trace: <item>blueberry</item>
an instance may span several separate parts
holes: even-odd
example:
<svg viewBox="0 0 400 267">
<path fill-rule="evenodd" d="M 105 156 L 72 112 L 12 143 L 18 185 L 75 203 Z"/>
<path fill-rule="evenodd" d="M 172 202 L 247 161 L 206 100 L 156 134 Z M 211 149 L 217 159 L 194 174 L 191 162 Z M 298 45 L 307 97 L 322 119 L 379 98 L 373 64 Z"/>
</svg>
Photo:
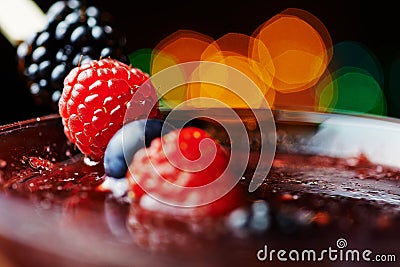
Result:
<svg viewBox="0 0 400 267">
<path fill-rule="evenodd" d="M 153 139 L 169 132 L 174 128 L 161 120 L 155 119 L 141 119 L 143 120 L 138 120 L 125 124 L 111 139 L 106 149 L 104 157 L 104 166 L 106 175 L 110 177 L 119 178 L 124 178 L 128 168 L 127 163 L 131 162 L 135 153 L 145 146 L 148 147 Z"/>
</svg>

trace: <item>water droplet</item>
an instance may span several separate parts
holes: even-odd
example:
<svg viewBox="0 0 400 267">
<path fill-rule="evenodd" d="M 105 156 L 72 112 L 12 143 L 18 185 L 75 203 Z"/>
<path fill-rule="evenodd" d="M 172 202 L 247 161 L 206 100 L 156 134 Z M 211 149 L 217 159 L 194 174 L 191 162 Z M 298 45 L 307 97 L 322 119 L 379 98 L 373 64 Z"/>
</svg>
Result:
<svg viewBox="0 0 400 267">
<path fill-rule="evenodd" d="M 7 161 L 6 161 L 2 159 L 0 159 L 0 168 L 5 168 L 7 165 Z"/>
<path fill-rule="evenodd" d="M 89 166 L 95 166 L 101 162 L 99 161 L 94 161 L 88 157 L 86 155 L 84 158 L 84 163 Z"/>
<path fill-rule="evenodd" d="M 382 173 L 383 169 L 384 168 L 380 165 L 379 164 L 376 168 L 376 170 L 378 173 Z"/>
</svg>

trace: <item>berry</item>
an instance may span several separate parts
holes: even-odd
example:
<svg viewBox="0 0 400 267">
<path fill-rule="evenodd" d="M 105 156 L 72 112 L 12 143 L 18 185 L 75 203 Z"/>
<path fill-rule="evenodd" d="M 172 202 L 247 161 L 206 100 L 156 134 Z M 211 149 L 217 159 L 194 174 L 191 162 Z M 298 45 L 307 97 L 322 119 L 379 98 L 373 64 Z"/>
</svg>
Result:
<svg viewBox="0 0 400 267">
<path fill-rule="evenodd" d="M 225 221 L 230 212 L 243 205 L 245 200 L 245 196 L 239 183 L 226 194 L 207 204 L 202 205 L 205 195 L 215 192 L 222 183 L 215 185 L 203 194 L 195 190 L 203 185 L 216 181 L 226 168 L 229 161 L 229 153 L 205 131 L 199 128 L 187 125 L 185 128 L 173 130 L 159 138 L 155 138 L 148 148 L 143 148 L 137 151 L 126 175 L 130 184 L 129 195 L 131 201 L 127 224 L 136 244 L 151 250 L 160 251 L 188 248 L 198 251 L 211 244 L 216 244 L 226 233 Z M 175 200 L 174 205 L 160 201 L 163 197 Z M 197 166 L 201 165 L 206 161 L 210 163 L 197 171 Z M 171 186 L 171 183 L 179 186 L 177 187 Z M 228 172 L 228 177 L 234 179 Z M 189 202 L 191 206 L 184 206 Z"/>
<path fill-rule="evenodd" d="M 107 146 L 104 157 L 104 163 L 105 173 L 108 177 L 119 178 L 124 178 L 127 172 L 128 167 L 127 164 L 131 162 L 135 153 L 141 148 L 148 147 L 153 139 L 161 136 L 162 132 L 165 134 L 172 130 L 172 126 L 166 126 L 163 130 L 164 122 L 165 121 L 157 119 L 140 119 L 142 120 L 137 120 L 124 125 L 111 139 Z"/>
<path fill-rule="evenodd" d="M 69 72 L 64 81 L 64 87 L 59 102 L 59 112 L 61 116 L 64 127 L 64 131 L 69 140 L 79 148 L 81 152 L 94 161 L 99 161 L 103 159 L 104 153 L 107 145 L 112 136 L 122 127 L 125 119 L 134 120 L 148 118 L 155 118 L 159 116 L 158 104 L 155 89 L 149 81 L 147 74 L 136 68 L 133 68 L 117 60 L 108 58 L 100 60 L 94 60 L 75 68 Z"/>
<path fill-rule="evenodd" d="M 57 111 L 59 98 L 63 87 L 63 79 L 74 67 L 94 59 L 99 59 L 102 57 L 110 57 L 128 64 L 129 60 L 125 53 L 125 49 L 126 37 L 115 29 L 115 24 L 110 14 L 95 7 L 86 5 L 79 1 L 73 0 L 55 2 L 49 9 L 46 14 L 47 22 L 47 27 L 41 31 L 34 34 L 31 39 L 26 40 L 19 45 L 17 51 L 18 64 L 20 72 L 27 83 L 27 87 L 35 102 L 36 106 L 40 109 L 42 113 L 48 113 Z"/>
<path fill-rule="evenodd" d="M 226 214 L 241 204 L 243 199 L 241 189 L 238 185 L 225 195 L 214 201 L 208 204 L 203 205 L 203 196 L 199 196 L 199 192 L 195 190 L 183 190 L 189 187 L 199 187 L 204 186 L 218 179 L 225 171 L 229 162 L 229 153 L 205 131 L 199 128 L 190 126 L 188 127 L 171 131 L 171 132 L 153 140 L 149 148 L 139 150 L 135 155 L 128 171 L 127 176 L 132 186 L 131 189 L 134 197 L 134 201 L 140 202 L 142 197 L 148 193 L 174 200 L 174 205 L 179 205 L 186 206 L 189 200 L 191 208 L 183 208 L 175 207 L 171 209 L 169 205 L 156 201 L 160 212 L 174 213 L 174 209 L 178 214 L 198 218 L 196 217 L 210 216 L 217 217 L 221 215 Z M 171 183 L 178 186 L 170 187 Z M 228 178 L 236 179 L 233 176 Z M 215 191 L 219 191 L 214 187 Z"/>
</svg>

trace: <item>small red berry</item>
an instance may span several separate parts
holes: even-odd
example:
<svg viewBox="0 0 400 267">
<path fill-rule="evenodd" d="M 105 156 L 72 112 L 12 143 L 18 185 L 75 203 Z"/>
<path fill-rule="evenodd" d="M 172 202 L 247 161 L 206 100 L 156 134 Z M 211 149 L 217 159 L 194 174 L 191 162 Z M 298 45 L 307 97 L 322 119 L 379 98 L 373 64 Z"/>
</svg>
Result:
<svg viewBox="0 0 400 267">
<path fill-rule="evenodd" d="M 224 172 L 228 166 L 229 160 L 229 153 L 214 139 L 205 131 L 196 127 L 188 127 L 175 130 L 159 138 L 154 139 L 149 147 L 141 149 L 136 153 L 127 173 L 131 186 L 131 193 L 134 201 L 139 202 L 146 193 L 155 193 L 159 196 L 176 200 L 175 203 L 182 203 L 183 207 L 188 200 L 195 200 L 191 204 L 196 203 L 200 203 L 189 208 L 172 207 L 164 203 L 160 203 L 156 204 L 159 213 L 163 213 L 184 215 L 184 217 L 201 218 L 205 216 L 218 217 L 226 214 L 243 204 L 244 196 L 240 185 L 238 184 L 226 194 L 207 204 L 202 204 L 205 196 L 200 194 L 195 190 L 185 190 L 183 189 L 205 186 L 217 180 Z M 233 181 L 236 177 L 228 173 Z M 214 186 L 210 191 L 218 191 Z M 170 186 L 171 183 L 178 186 Z"/>
<path fill-rule="evenodd" d="M 73 69 L 69 73 L 64 80 L 64 86 L 62 95 L 59 101 L 59 112 L 61 116 L 64 127 L 64 131 L 69 140 L 79 148 L 81 152 L 94 161 L 99 161 L 103 158 L 106 147 L 109 141 L 116 131 L 122 127 L 126 113 L 129 107 L 129 116 L 130 120 L 146 118 L 154 118 L 159 116 L 158 103 L 156 92 L 154 87 L 146 80 L 150 77 L 139 69 L 131 67 L 115 59 L 105 58 L 107 59 L 94 60 Z"/>
<path fill-rule="evenodd" d="M 236 184 L 229 192 L 210 202 L 204 201 L 209 195 L 224 187 L 223 183 L 214 184 L 223 172 L 228 174 L 222 177 L 236 180 L 233 174 L 228 171 L 224 172 L 229 162 L 229 153 L 203 130 L 195 127 L 188 127 L 175 130 L 153 140 L 148 148 L 143 148 L 135 153 L 126 175 L 130 185 L 128 195 L 132 199 L 130 207 L 127 224 L 136 244 L 147 249 L 158 251 L 179 251 L 183 248 L 197 252 L 211 243 L 215 244 L 224 237 L 226 220 L 230 212 L 245 204 L 245 195 L 240 184 Z M 197 190 L 204 185 L 213 185 L 203 192 Z M 191 206 L 184 205 L 189 202 Z"/>
</svg>

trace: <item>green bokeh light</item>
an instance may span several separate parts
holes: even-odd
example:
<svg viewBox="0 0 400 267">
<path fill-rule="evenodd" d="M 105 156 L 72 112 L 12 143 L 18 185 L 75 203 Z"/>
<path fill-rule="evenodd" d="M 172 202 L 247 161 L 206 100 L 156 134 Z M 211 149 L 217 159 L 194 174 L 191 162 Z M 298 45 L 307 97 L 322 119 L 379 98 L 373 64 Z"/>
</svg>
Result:
<svg viewBox="0 0 400 267">
<path fill-rule="evenodd" d="M 140 69 L 145 72 L 149 74 L 151 73 L 151 68 L 152 54 L 153 50 L 149 48 L 143 48 L 133 52 L 128 55 L 130 62 L 132 66 Z"/>
<path fill-rule="evenodd" d="M 348 66 L 340 69 L 333 73 L 332 74 L 332 82 L 325 86 L 322 90 L 319 96 L 319 104 L 322 109 L 335 112 L 366 113 L 378 115 L 386 115 L 386 100 L 379 84 L 371 74 L 363 69 Z"/>
<path fill-rule="evenodd" d="M 364 45 L 360 43 L 353 41 L 344 41 L 334 45 L 334 50 L 333 57 L 330 63 L 330 69 L 338 70 L 344 67 L 349 66 L 364 70 L 370 74 L 375 80 L 379 84 L 382 89 L 383 87 L 384 79 L 384 75 L 382 67 L 380 63 L 372 51 L 371 51 Z"/>
<path fill-rule="evenodd" d="M 352 41 L 346 41 L 336 44 L 334 47 L 333 57 L 328 68 L 331 72 L 331 76 L 322 81 L 317 88 L 317 94 L 319 102 L 319 108 L 324 111 L 333 112 L 358 113 L 366 113 L 378 115 L 387 115 L 387 105 L 385 96 L 382 90 L 384 83 L 384 76 L 381 64 L 374 55 L 367 47 L 360 43 Z"/>
</svg>

